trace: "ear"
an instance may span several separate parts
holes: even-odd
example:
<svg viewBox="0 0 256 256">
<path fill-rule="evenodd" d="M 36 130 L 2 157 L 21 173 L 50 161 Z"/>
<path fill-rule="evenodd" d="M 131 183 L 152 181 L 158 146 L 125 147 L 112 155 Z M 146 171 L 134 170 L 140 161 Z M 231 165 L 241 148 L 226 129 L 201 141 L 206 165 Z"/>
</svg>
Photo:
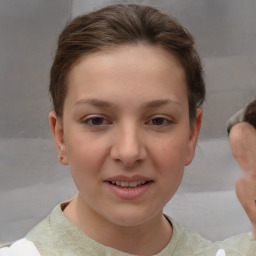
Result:
<svg viewBox="0 0 256 256">
<path fill-rule="evenodd" d="M 51 129 L 52 134 L 57 148 L 58 154 L 58 161 L 64 165 L 68 165 L 68 160 L 66 147 L 64 139 L 64 133 L 62 121 L 61 119 L 57 117 L 56 113 L 53 111 L 52 110 L 49 114 L 49 121 Z"/>
<path fill-rule="evenodd" d="M 190 134 L 189 138 L 187 154 L 187 158 L 185 164 L 186 166 L 190 164 L 194 158 L 197 141 L 201 127 L 202 121 L 203 113 L 202 109 L 198 108 L 197 107 L 196 116 L 196 117 L 190 129 Z"/>
</svg>

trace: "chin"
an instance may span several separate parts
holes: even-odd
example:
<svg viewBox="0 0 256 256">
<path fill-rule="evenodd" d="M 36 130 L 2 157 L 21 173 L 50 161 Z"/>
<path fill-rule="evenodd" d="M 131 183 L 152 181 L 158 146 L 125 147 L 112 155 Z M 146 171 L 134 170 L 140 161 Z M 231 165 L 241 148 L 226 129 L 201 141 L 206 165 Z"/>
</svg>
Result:
<svg viewBox="0 0 256 256">
<path fill-rule="evenodd" d="M 140 207 L 134 207 L 134 209 L 127 209 L 127 207 L 122 208 L 124 209 L 117 210 L 110 216 L 105 216 L 110 222 L 116 225 L 126 227 L 133 227 L 137 226 L 142 225 L 149 221 L 158 215 L 162 216 L 162 211 L 160 212 L 152 212 L 149 210 L 143 210 L 138 208 Z"/>
</svg>

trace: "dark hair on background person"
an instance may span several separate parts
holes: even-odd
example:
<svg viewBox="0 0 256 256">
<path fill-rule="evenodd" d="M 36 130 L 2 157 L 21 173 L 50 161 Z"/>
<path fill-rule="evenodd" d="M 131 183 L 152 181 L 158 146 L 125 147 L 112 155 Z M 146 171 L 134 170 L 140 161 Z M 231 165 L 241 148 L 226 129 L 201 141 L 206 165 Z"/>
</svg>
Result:
<svg viewBox="0 0 256 256">
<path fill-rule="evenodd" d="M 205 86 L 200 58 L 197 53 L 192 35 L 181 25 L 174 19 L 152 7 L 130 4 L 119 4 L 112 5 L 91 13 L 79 16 L 69 23 L 62 32 L 59 37 L 57 49 L 50 75 L 50 85 L 49 89 L 52 99 L 54 109 L 58 117 L 61 118 L 63 113 L 63 106 L 67 89 L 67 77 L 73 65 L 78 59 L 87 54 L 122 45 L 145 44 L 160 47 L 175 55 L 183 67 L 186 74 L 188 94 L 190 122 L 192 123 L 196 114 L 196 108 L 200 107 L 204 100 L 205 96 Z"/>
</svg>

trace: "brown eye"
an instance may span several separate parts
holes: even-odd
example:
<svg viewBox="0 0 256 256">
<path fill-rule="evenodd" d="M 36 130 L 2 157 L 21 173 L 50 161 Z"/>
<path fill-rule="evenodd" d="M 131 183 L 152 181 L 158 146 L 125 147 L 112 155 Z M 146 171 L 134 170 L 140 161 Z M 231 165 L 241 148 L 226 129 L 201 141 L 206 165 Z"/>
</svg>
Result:
<svg viewBox="0 0 256 256">
<path fill-rule="evenodd" d="M 104 118 L 98 117 L 94 117 L 96 118 L 92 118 L 87 122 L 90 124 L 96 126 L 104 124 Z"/>
<path fill-rule="evenodd" d="M 166 120 L 163 118 L 156 118 L 152 119 L 152 124 L 155 125 L 163 125 L 164 124 Z"/>
<path fill-rule="evenodd" d="M 100 126 L 110 124 L 110 122 L 106 119 L 104 117 L 98 116 L 88 116 L 87 118 L 83 119 L 82 123 L 85 124 L 89 125 L 90 126 Z"/>
<path fill-rule="evenodd" d="M 157 127 L 164 127 L 169 125 L 173 123 L 173 122 L 170 118 L 166 117 L 157 116 L 152 118 L 147 122 L 147 125 L 151 125 Z"/>
</svg>

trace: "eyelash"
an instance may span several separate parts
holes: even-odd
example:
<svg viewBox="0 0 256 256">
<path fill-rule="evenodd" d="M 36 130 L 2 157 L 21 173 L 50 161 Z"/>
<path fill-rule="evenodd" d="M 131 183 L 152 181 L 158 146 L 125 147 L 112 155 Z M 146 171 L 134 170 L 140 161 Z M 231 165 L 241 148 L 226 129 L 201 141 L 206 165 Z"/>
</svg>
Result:
<svg viewBox="0 0 256 256">
<path fill-rule="evenodd" d="M 86 118 L 82 120 L 82 123 L 86 124 L 90 126 L 95 126 L 95 127 L 99 126 L 99 127 L 104 125 L 111 124 L 111 122 L 110 122 L 105 118 L 101 116 L 90 116 L 86 117 Z M 93 121 L 97 121 L 95 122 L 98 123 L 98 121 L 103 121 L 99 123 L 101 124 L 93 124 Z"/>
<path fill-rule="evenodd" d="M 101 116 L 88 116 L 82 120 L 82 123 L 86 124 L 93 127 L 100 127 L 102 126 L 111 124 L 111 122 L 107 120 L 107 119 Z M 146 123 L 146 125 L 151 125 L 155 127 L 165 127 L 172 124 L 173 122 L 174 121 L 170 119 L 165 117 L 159 116 L 155 116 L 157 117 L 150 118 Z M 154 121 L 161 121 L 159 125 L 159 122 L 158 124 L 154 123 Z M 97 121 L 96 122 L 96 123 L 93 122 Z"/>
<path fill-rule="evenodd" d="M 165 117 L 159 116 L 157 116 L 152 118 L 147 122 L 147 124 L 150 123 L 152 123 L 150 124 L 156 127 L 165 127 L 172 124 L 173 122 L 174 121 L 170 119 Z M 154 121 L 158 121 L 156 120 L 160 121 L 160 120 L 164 123 L 158 124 L 154 124 Z"/>
</svg>

